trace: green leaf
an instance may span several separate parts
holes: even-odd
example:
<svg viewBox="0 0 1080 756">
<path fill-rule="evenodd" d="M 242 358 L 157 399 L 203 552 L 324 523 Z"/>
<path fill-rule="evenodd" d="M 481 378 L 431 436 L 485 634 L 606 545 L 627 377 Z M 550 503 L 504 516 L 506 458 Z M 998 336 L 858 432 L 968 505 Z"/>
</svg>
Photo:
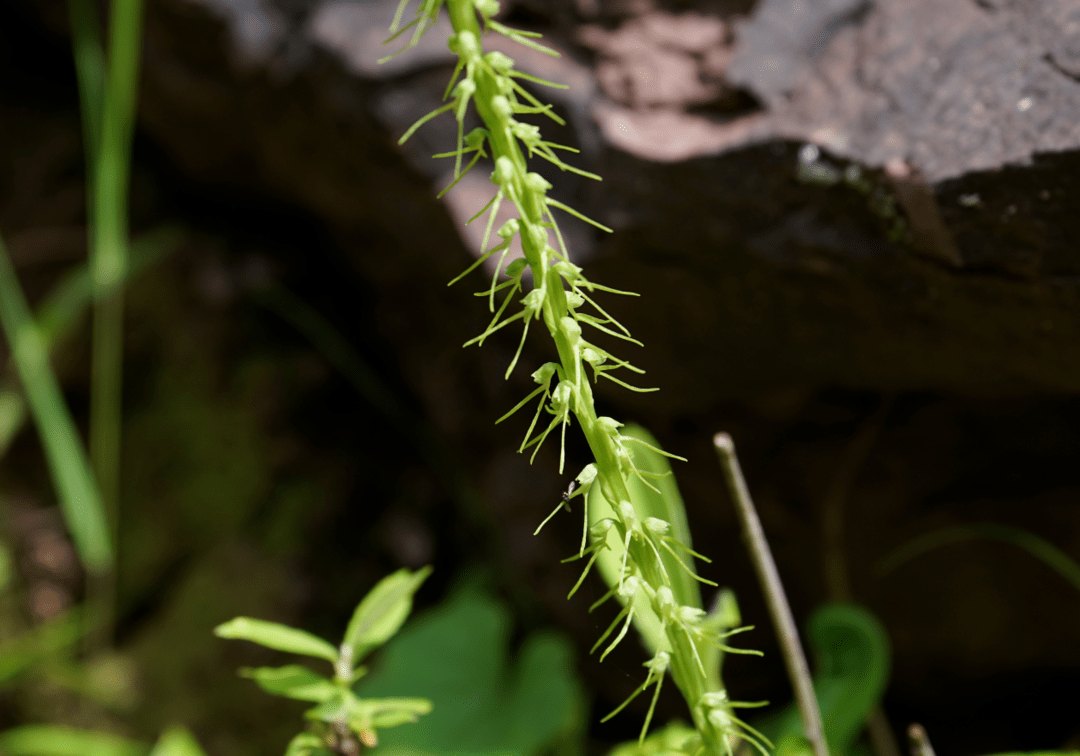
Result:
<svg viewBox="0 0 1080 756">
<path fill-rule="evenodd" d="M 281 667 L 244 668 L 240 670 L 241 676 L 255 680 L 264 691 L 293 699 L 323 703 L 329 699 L 341 689 L 328 679 L 319 675 L 300 665 L 290 665 Z"/>
<path fill-rule="evenodd" d="M 84 447 L 49 360 L 48 347 L 41 329 L 33 318 L 2 239 L 0 239 L 0 325 L 8 342 L 12 358 L 37 428 L 65 520 L 82 563 L 91 573 L 102 574 L 113 567 L 114 557 L 105 509 Z"/>
<path fill-rule="evenodd" d="M 379 728 L 391 728 L 402 724 L 416 722 L 420 716 L 429 713 L 432 708 L 432 703 L 426 699 L 414 698 L 359 699 L 350 689 L 335 688 L 330 698 L 319 705 L 305 712 L 305 718 L 330 723 L 347 722 L 352 729 L 358 733 Z"/>
<path fill-rule="evenodd" d="M 561 740 L 580 737 L 588 710 L 575 676 L 572 645 L 562 637 L 551 633 L 530 633 L 512 657 L 508 653 L 512 618 L 503 604 L 475 586 L 464 586 L 437 608 L 419 616 L 386 645 L 380 665 L 353 687 L 360 696 L 382 699 L 400 695 L 424 697 L 432 702 L 432 712 L 413 725 L 380 733 L 379 756 L 532 756 Z"/>
<path fill-rule="evenodd" d="M 328 642 L 307 632 L 277 623 L 244 617 L 238 617 L 214 628 L 214 634 L 222 638 L 247 640 L 273 649 L 297 654 L 322 658 L 335 663 L 339 655 L 337 650 Z"/>
<path fill-rule="evenodd" d="M 149 750 L 146 745 L 111 734 L 51 725 L 27 725 L 0 732 L 0 751 L 7 756 L 146 756 Z"/>
<path fill-rule="evenodd" d="M 430 713 L 433 706 L 430 700 L 418 698 L 388 698 L 384 699 L 359 699 L 350 712 L 350 724 L 357 730 L 368 727 L 383 728 L 394 727 L 401 724 L 417 722 L 420 716 Z"/>
<path fill-rule="evenodd" d="M 426 567 L 414 573 L 404 568 L 382 579 L 358 605 L 346 631 L 343 645 L 352 649 L 352 660 L 357 661 L 374 648 L 384 643 L 397 632 L 411 611 L 413 595 L 423 582 L 431 573 L 431 567 Z"/>
<path fill-rule="evenodd" d="M 351 690 L 338 688 L 333 696 L 304 713 L 305 717 L 312 720 L 330 723 L 347 720 L 350 712 L 358 700 Z"/>
<path fill-rule="evenodd" d="M 417 721 L 418 717 L 431 712 L 432 704 L 429 700 L 420 698 L 400 698 L 360 699 L 352 691 L 336 687 L 322 704 L 307 711 L 304 715 L 310 719 L 331 723 L 341 721 L 347 721 L 356 729 L 374 727 L 393 727 L 404 723 Z"/>
<path fill-rule="evenodd" d="M 934 549 L 974 539 L 987 539 L 1011 544 L 1022 549 L 1055 571 L 1080 591 L 1080 565 L 1067 554 L 1048 541 L 1028 531 L 995 523 L 973 523 L 939 529 L 917 537 L 898 548 L 875 565 L 875 570 L 880 577 L 912 559 Z"/>
<path fill-rule="evenodd" d="M 165 731 L 160 737 L 149 756 L 206 756 L 204 751 L 189 730 L 182 726 L 174 726 Z"/>
</svg>

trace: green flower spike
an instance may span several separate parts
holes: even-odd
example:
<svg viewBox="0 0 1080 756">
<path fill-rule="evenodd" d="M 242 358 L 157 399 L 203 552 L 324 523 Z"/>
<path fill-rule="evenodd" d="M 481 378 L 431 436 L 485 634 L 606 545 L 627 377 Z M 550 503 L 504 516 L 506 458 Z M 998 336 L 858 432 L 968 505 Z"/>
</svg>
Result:
<svg viewBox="0 0 1080 756">
<path fill-rule="evenodd" d="M 615 375 L 620 368 L 639 375 L 644 372 L 588 339 L 593 331 L 638 346 L 642 344 L 597 301 L 597 294 L 637 295 L 592 283 L 572 261 L 554 213 L 557 209 L 610 233 L 607 227 L 548 195 L 552 184 L 529 168 L 529 159 L 540 158 L 562 170 L 597 180 L 601 177 L 568 164 L 561 156 L 577 150 L 543 139 L 540 127 L 519 118 L 539 115 L 565 125 L 563 120 L 522 85 L 562 86 L 515 70 L 514 61 L 502 52 L 483 52 L 482 35 L 493 31 L 539 52 L 558 57 L 558 53 L 536 42 L 539 34 L 510 28 L 493 19 L 500 9 L 497 0 L 444 0 L 454 30 L 448 46 L 458 59 L 441 105 L 407 130 L 401 142 L 438 114 L 452 112 L 457 126 L 457 148 L 438 157 L 454 157 L 454 174 L 448 190 L 484 156 L 493 160 L 494 195 L 467 223 L 487 215 L 478 258 L 465 273 L 493 259 L 492 281 L 478 296 L 485 297 L 493 317 L 483 332 L 466 344 L 480 344 L 501 329 L 520 320 L 524 328 L 506 376 L 517 366 L 532 322 L 541 322 L 554 342 L 558 357 L 532 373 L 537 387 L 496 422 L 502 422 L 535 399 L 538 403 L 518 451 L 532 449 L 530 462 L 556 427 L 560 436 L 559 471 L 565 470 L 565 430 L 575 418 L 595 458 L 576 478 L 577 485 L 541 524 L 537 533 L 561 507 L 570 508 L 572 498 L 582 497 L 584 522 L 580 551 L 566 561 L 590 557 L 570 596 L 574 595 L 598 559 L 612 588 L 589 611 L 615 596 L 622 604 L 621 611 L 596 644 L 594 651 L 615 635 L 600 657 L 604 659 L 627 634 L 631 623 L 664 627 L 641 690 L 657 686 L 669 672 L 689 705 L 697 734 L 686 746 L 713 756 L 729 751 L 737 723 L 713 713 L 730 714 L 726 698 L 703 708 L 700 702 L 719 685 L 717 647 L 724 648 L 722 629 L 697 606 L 684 606 L 675 601 L 672 584 L 693 584 L 672 572 L 680 567 L 701 583 L 716 584 L 698 577 L 680 554 L 701 557 L 672 534 L 681 532 L 655 511 L 634 512 L 639 491 L 660 492 L 650 481 L 669 476 L 636 466 L 632 450 L 681 459 L 620 430 L 622 423 L 596 413 L 592 387 L 602 378 L 636 392 L 656 390 L 634 386 Z M 436 18 L 443 0 L 420 0 L 411 46 Z M 589 527 L 589 496 L 598 494 L 616 505 L 611 515 Z M 504 203 L 512 203 L 518 215 L 495 232 L 500 241 L 489 247 L 495 220 Z M 464 120 L 471 106 L 483 125 L 464 135 Z M 605 551 L 620 549 L 613 577 L 607 574 Z M 520 242 L 523 259 L 506 263 L 514 240 Z M 396 35 L 407 0 L 403 0 L 391 31 Z M 698 645 L 707 650 L 712 669 L 706 669 Z M 531 290 L 526 290 L 525 267 L 531 271 Z M 539 430 L 541 414 L 551 417 Z"/>
</svg>

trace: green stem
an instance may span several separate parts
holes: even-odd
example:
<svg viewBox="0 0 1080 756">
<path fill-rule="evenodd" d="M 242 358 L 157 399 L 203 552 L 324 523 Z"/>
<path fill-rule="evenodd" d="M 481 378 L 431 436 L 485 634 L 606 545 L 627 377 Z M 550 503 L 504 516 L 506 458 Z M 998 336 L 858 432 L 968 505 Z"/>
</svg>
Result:
<svg viewBox="0 0 1080 756">
<path fill-rule="evenodd" d="M 141 48 L 142 0 L 115 0 L 111 7 L 107 78 L 102 104 L 100 142 L 96 162 L 92 194 L 93 220 L 91 251 L 91 272 L 94 288 L 93 351 L 92 355 L 90 445 L 91 457 L 108 515 L 110 531 L 114 542 L 118 533 L 122 395 L 123 320 L 123 282 L 128 264 L 128 201 L 131 153 L 134 128 L 139 63 Z M 103 574 L 101 584 L 92 589 L 99 603 L 102 638 L 108 643 L 115 600 L 115 577 Z M 93 101 L 93 96 L 84 96 L 84 102 Z"/>
<path fill-rule="evenodd" d="M 100 29 L 100 18 L 94 0 L 68 0 L 68 8 L 76 75 L 78 83 L 88 178 L 94 174 L 99 147 L 102 122 L 102 99 L 104 90 L 105 58 Z M 88 192 L 88 202 L 92 204 L 93 192 Z M 94 216 L 91 205 L 89 218 Z"/>
</svg>

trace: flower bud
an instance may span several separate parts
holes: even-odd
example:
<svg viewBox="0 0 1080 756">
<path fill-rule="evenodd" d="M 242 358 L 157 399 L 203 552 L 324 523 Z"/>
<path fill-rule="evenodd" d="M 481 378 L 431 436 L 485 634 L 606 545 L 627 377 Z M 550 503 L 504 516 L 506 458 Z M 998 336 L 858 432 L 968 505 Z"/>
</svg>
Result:
<svg viewBox="0 0 1080 756">
<path fill-rule="evenodd" d="M 666 521 L 659 518 L 649 517 L 644 522 L 645 527 L 652 532 L 661 535 L 666 535 L 671 525 Z"/>
<path fill-rule="evenodd" d="M 541 290 L 537 289 L 533 289 L 522 299 L 524 307 L 527 313 L 534 313 L 539 312 L 543 305 L 543 296 Z"/>
<path fill-rule="evenodd" d="M 670 654 L 665 651 L 658 651 L 653 658 L 643 665 L 653 671 L 662 674 L 670 667 Z"/>
<path fill-rule="evenodd" d="M 544 385 L 549 383 L 553 375 L 557 373 L 559 369 L 559 364 L 552 362 L 547 362 L 532 374 L 532 378 L 537 384 Z M 581 482 L 581 476 L 577 479 Z"/>
<path fill-rule="evenodd" d="M 567 381 L 561 381 L 552 394 L 551 404 L 557 409 L 566 409 L 568 405 L 573 392 L 573 386 Z"/>
<path fill-rule="evenodd" d="M 476 92 L 476 84 L 469 78 L 464 78 L 455 87 L 451 95 L 456 99 L 462 99 L 470 97 Z"/>
<path fill-rule="evenodd" d="M 662 608 L 671 608 L 677 605 L 676 604 L 672 590 L 667 586 L 660 586 L 657 590 L 657 600 Z"/>
<path fill-rule="evenodd" d="M 515 278 L 519 277 L 527 266 L 527 261 L 523 258 L 517 258 L 508 264 L 505 269 L 505 275 L 511 278 Z"/>
<path fill-rule="evenodd" d="M 683 622 L 687 624 L 697 624 L 706 614 L 704 610 L 689 606 L 680 606 L 678 609 L 678 618 Z"/>
<path fill-rule="evenodd" d="M 562 277 L 569 283 L 574 284 L 581 276 L 582 268 L 567 261 L 558 261 L 553 267 L 558 273 Z"/>
<path fill-rule="evenodd" d="M 624 601 L 627 601 L 633 597 L 642 586 L 642 580 L 636 576 L 632 575 L 625 578 L 619 587 L 617 592 Z"/>
<path fill-rule="evenodd" d="M 488 138 L 490 134 L 486 129 L 478 127 L 471 130 L 465 137 L 465 144 L 468 149 L 473 150 L 480 148 L 483 144 L 484 140 Z"/>
<path fill-rule="evenodd" d="M 590 528 L 590 535 L 594 541 L 599 541 L 605 538 L 610 530 L 615 525 L 615 521 L 609 518 L 604 518 L 594 523 Z"/>
<path fill-rule="evenodd" d="M 479 56 L 481 48 L 475 33 L 465 30 L 451 36 L 448 43 L 451 51 L 463 58 L 467 60 L 473 59 Z"/>
<path fill-rule="evenodd" d="M 500 186 L 506 187 L 511 185 L 516 174 L 516 169 L 511 159 L 505 156 L 501 156 L 496 159 L 495 167 L 491 178 L 492 182 Z"/>
<path fill-rule="evenodd" d="M 538 225 L 528 225 L 528 234 L 533 246 L 539 249 L 546 249 L 548 241 L 548 235 L 546 229 Z"/>
<path fill-rule="evenodd" d="M 535 172 L 529 172 L 526 176 L 525 182 L 528 187 L 534 191 L 541 194 L 546 193 L 553 186 L 539 174 Z"/>
<path fill-rule="evenodd" d="M 513 112 L 512 106 L 508 98 L 502 95 L 497 95 L 492 98 L 491 103 L 492 109 L 499 118 L 506 120 L 512 120 Z"/>
<path fill-rule="evenodd" d="M 500 3 L 496 0 L 473 0 L 474 8 L 485 18 L 490 18 L 498 14 L 500 9 Z"/>
<path fill-rule="evenodd" d="M 595 463 L 590 463 L 585 466 L 576 478 L 577 482 L 582 486 L 589 486 L 594 482 L 597 476 L 597 468 Z"/>
<path fill-rule="evenodd" d="M 505 240 L 508 240 L 518 233 L 520 229 L 520 221 L 516 218 L 512 218 L 503 223 L 496 233 L 499 236 Z"/>
<path fill-rule="evenodd" d="M 711 724 L 721 730 L 726 731 L 731 728 L 732 721 L 729 714 L 721 708 L 714 708 L 709 711 L 708 718 Z"/>
<path fill-rule="evenodd" d="M 498 73 L 505 74 L 513 68 L 514 64 L 514 60 L 502 53 L 497 51 L 487 53 L 484 57 L 485 61 Z"/>
<path fill-rule="evenodd" d="M 597 423 L 605 433 L 613 436 L 617 434 L 618 428 L 624 425 L 610 417 L 605 416 L 598 418 Z"/>
<path fill-rule="evenodd" d="M 724 690 L 713 691 L 703 694 L 701 701 L 702 705 L 709 708 L 715 708 L 725 706 L 728 701 L 728 693 Z"/>
<path fill-rule="evenodd" d="M 519 139 L 527 145 L 534 145 L 539 142 L 541 137 L 540 130 L 536 125 L 519 122 L 515 122 L 511 129 L 512 133 Z"/>
</svg>

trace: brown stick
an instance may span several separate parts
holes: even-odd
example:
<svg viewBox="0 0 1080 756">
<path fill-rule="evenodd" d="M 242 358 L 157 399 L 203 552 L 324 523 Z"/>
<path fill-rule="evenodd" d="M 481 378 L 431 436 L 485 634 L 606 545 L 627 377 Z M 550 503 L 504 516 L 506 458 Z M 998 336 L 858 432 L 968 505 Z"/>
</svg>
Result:
<svg viewBox="0 0 1080 756">
<path fill-rule="evenodd" d="M 908 728 L 909 745 L 912 756 L 935 756 L 934 750 L 931 744 L 925 729 L 921 724 L 913 723 Z"/>
<path fill-rule="evenodd" d="M 811 745 L 815 756 L 829 756 L 824 734 L 821 715 L 815 695 L 807 662 L 777 568 L 740 467 L 731 437 L 725 433 L 717 433 L 713 440 L 742 526 L 744 539 L 746 543 L 772 618 L 803 723 L 805 734 Z"/>
</svg>

